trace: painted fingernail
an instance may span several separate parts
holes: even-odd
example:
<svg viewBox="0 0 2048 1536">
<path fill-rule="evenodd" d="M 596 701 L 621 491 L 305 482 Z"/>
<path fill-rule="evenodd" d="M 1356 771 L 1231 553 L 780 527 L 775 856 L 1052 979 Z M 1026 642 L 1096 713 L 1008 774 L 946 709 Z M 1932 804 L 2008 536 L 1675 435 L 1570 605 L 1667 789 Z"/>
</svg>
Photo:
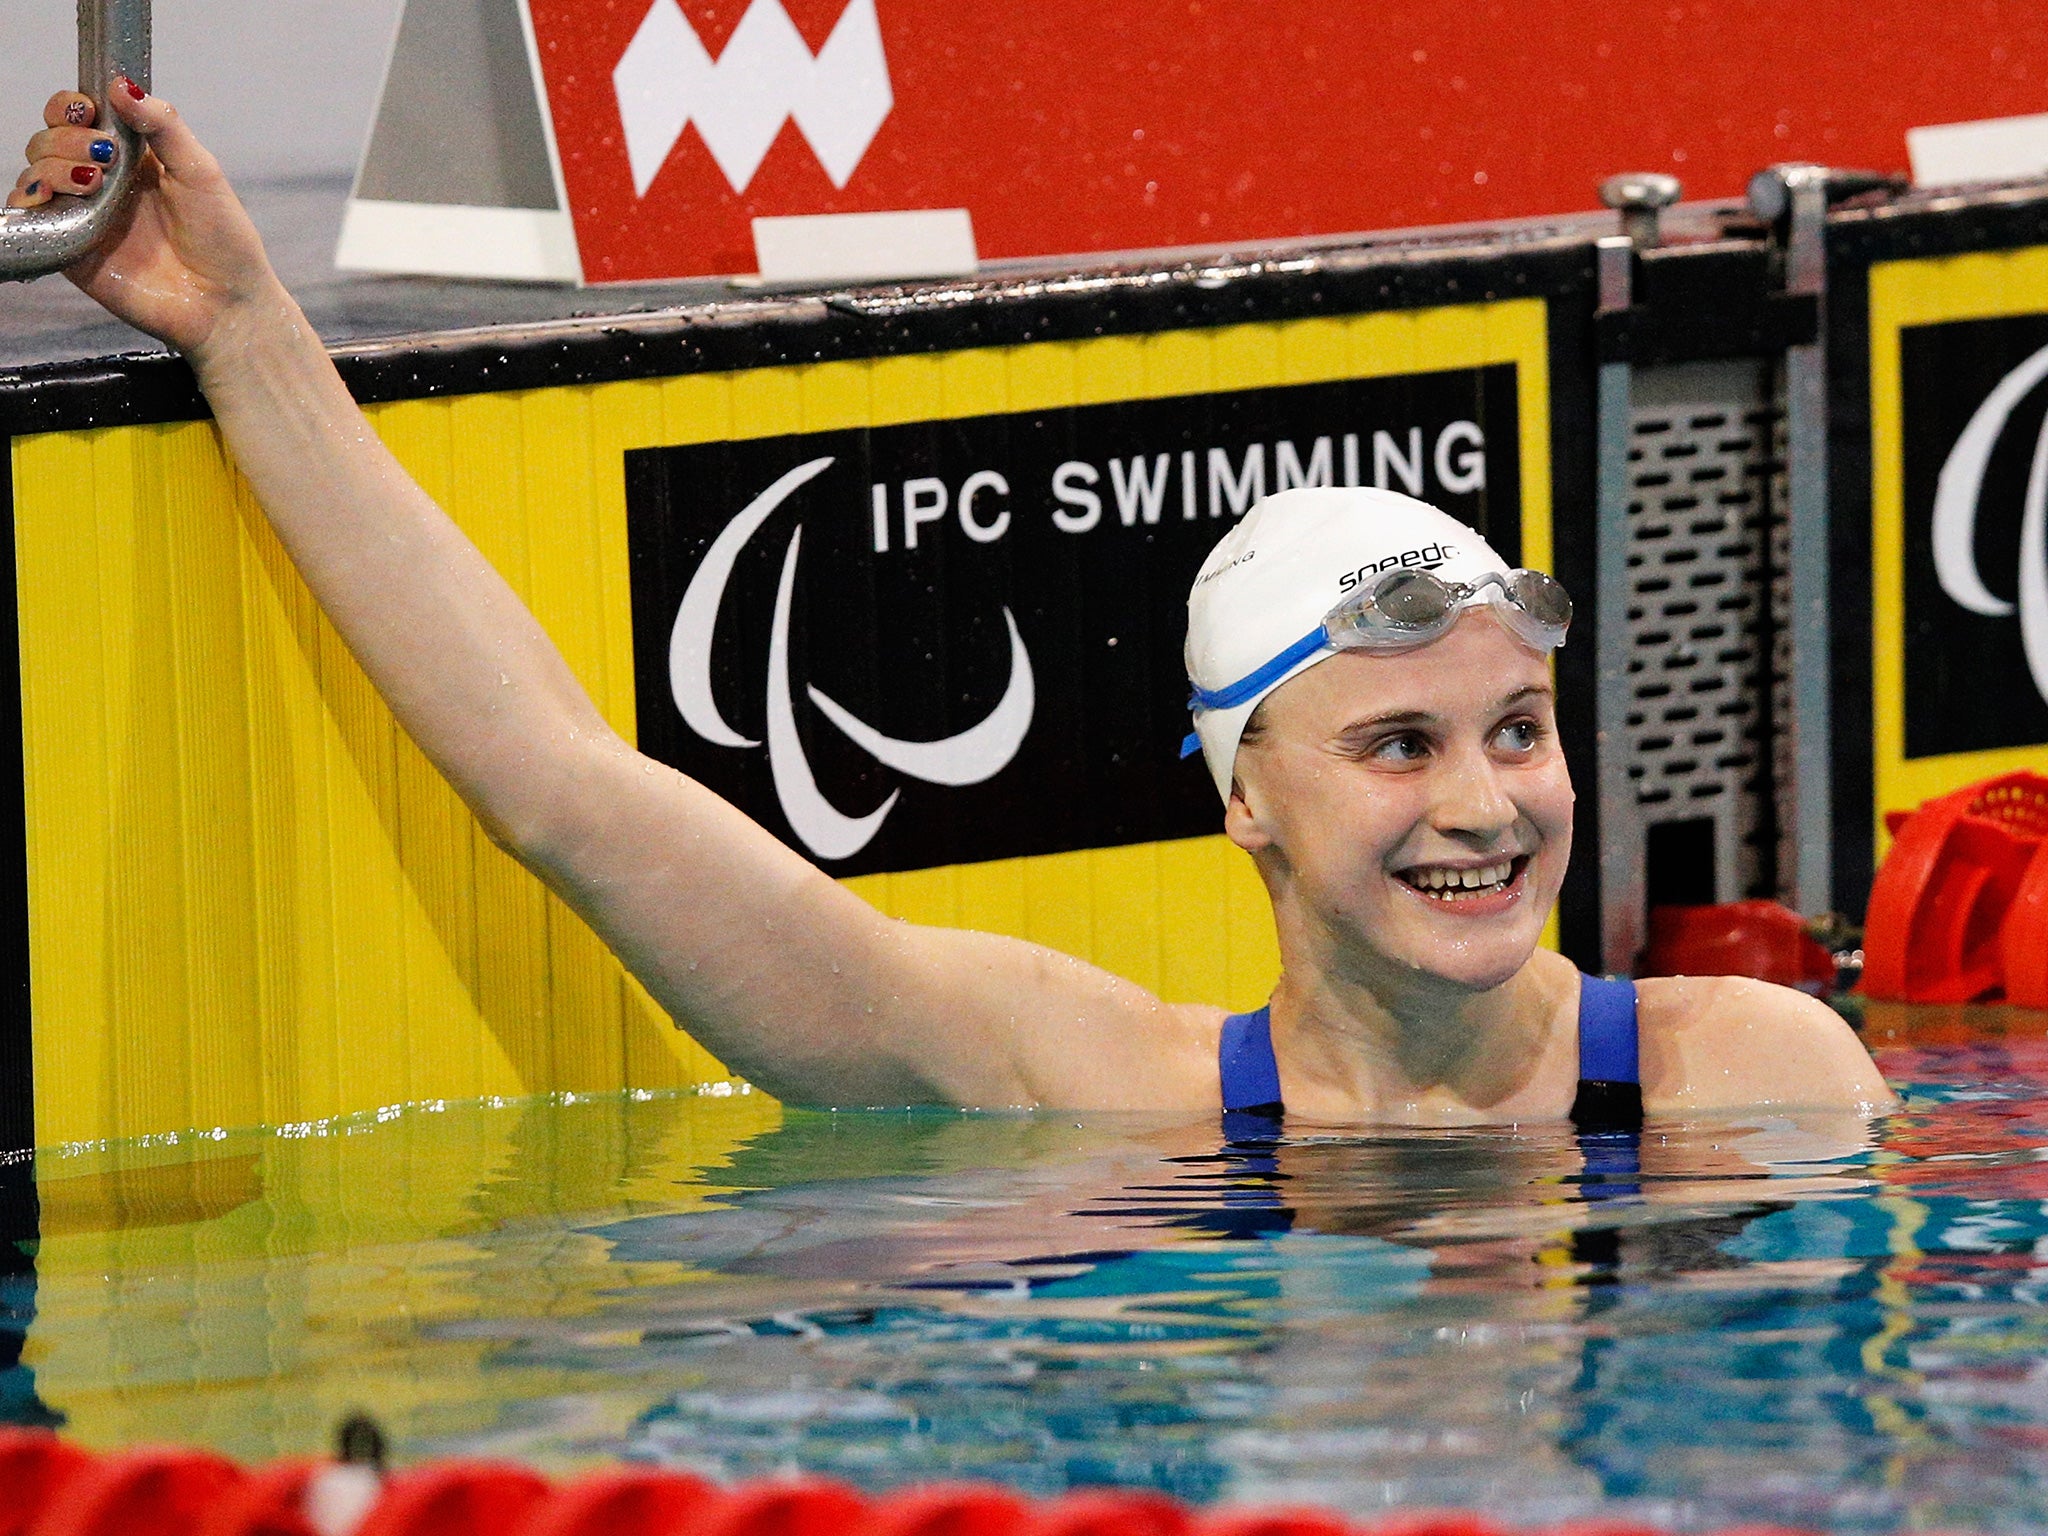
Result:
<svg viewBox="0 0 2048 1536">
<path fill-rule="evenodd" d="M 97 139 L 90 145 L 89 152 L 91 159 L 101 165 L 111 164 L 116 157 L 116 142 L 111 139 Z"/>
<path fill-rule="evenodd" d="M 145 100 L 147 92 L 141 87 L 128 76 L 124 75 L 117 78 L 117 84 L 129 94 L 136 101 Z"/>
<path fill-rule="evenodd" d="M 90 122 L 93 113 L 89 103 L 82 101 L 74 101 L 67 106 L 65 113 L 67 122 L 75 126 L 83 126 Z"/>
<path fill-rule="evenodd" d="M 32 197 L 40 195 L 42 191 L 42 183 L 38 180 L 29 182 L 24 189 L 24 194 Z"/>
<path fill-rule="evenodd" d="M 72 182 L 80 186 L 90 186 L 99 174 L 93 166 L 75 166 L 70 173 L 70 178 Z"/>
</svg>

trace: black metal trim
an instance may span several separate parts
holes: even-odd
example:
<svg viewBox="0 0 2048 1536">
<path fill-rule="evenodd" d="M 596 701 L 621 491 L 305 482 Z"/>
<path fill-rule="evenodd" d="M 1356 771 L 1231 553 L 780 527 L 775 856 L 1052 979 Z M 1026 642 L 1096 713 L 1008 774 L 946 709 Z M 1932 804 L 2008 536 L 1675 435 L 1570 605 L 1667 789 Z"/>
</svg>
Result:
<svg viewBox="0 0 2048 1536">
<path fill-rule="evenodd" d="M 1339 248 L 1242 262 L 1100 268 L 1057 277 L 1005 278 L 954 285 L 857 291 L 802 298 L 760 298 L 671 310 L 403 337 L 334 348 L 335 363 L 361 403 L 589 384 L 815 362 L 938 352 L 1530 297 L 1553 298 L 1591 283 L 1589 245 L 1576 236 L 1486 245 Z M 0 371 L 0 434 L 204 419 L 210 413 L 187 364 L 162 352 Z"/>
<path fill-rule="evenodd" d="M 1553 573 L 1577 598 L 1572 636 L 1555 656 L 1560 741 L 1580 793 L 1575 804 L 1574 856 L 1567 867 L 1558 905 L 1560 947 L 1582 970 L 1597 974 L 1601 968 L 1600 844 L 1603 812 L 1598 787 L 1597 685 L 1598 681 L 1597 544 L 1597 370 L 1591 345 L 1594 299 L 1590 286 L 1578 293 L 1551 301 L 1549 313 L 1550 435 Z"/>
<path fill-rule="evenodd" d="M 1811 344 L 1818 336 L 1819 318 L 1816 295 L 1741 294 L 1725 307 L 1711 312 L 1671 314 L 1646 306 L 1602 314 L 1594 321 L 1597 352 L 1601 362 L 1623 361 L 1640 366 L 1780 354 L 1791 346 Z"/>
<path fill-rule="evenodd" d="M 1814 295 L 1786 295 L 1777 263 L 1759 228 L 1757 240 L 1668 247 L 1644 253 L 1637 258 L 1631 309 L 1601 313 L 1594 321 L 1597 360 L 1642 366 L 1781 354 L 1789 346 L 1812 343 L 1818 336 L 1819 310 Z"/>
<path fill-rule="evenodd" d="M 1832 754 L 1830 786 L 1833 825 L 1831 883 L 1836 909 L 1860 923 L 1876 870 L 1872 594 L 1873 543 L 1870 390 L 1869 265 L 1863 261 L 1845 260 L 1830 262 L 1828 352 L 1829 557 L 1831 566 L 1828 604 Z"/>
<path fill-rule="evenodd" d="M 1887 260 L 1943 256 L 2048 243 L 2048 182 L 2034 182 L 2002 189 L 1972 189 L 1967 196 L 1926 191 L 1874 205 L 1839 209 L 1829 219 L 1830 290 L 1836 288 L 1837 268 L 1872 265 Z"/>
<path fill-rule="evenodd" d="M 0 525 L 5 531 L 4 559 L 0 559 L 0 656 L 8 660 L 6 677 L 0 679 L 0 783 L 13 785 L 12 809 L 0 815 L 0 1156 L 34 1146 L 33 1054 L 30 997 L 30 945 L 20 662 L 11 439 L 0 435 Z"/>
</svg>

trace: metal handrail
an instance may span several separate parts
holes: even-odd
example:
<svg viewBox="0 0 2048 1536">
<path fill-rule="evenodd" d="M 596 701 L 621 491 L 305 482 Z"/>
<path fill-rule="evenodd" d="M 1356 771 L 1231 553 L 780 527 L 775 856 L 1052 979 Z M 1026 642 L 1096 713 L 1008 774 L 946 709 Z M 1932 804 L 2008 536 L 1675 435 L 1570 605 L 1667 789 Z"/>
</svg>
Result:
<svg viewBox="0 0 2048 1536">
<path fill-rule="evenodd" d="M 95 194 L 82 198 L 60 197 L 38 208 L 0 211 L 0 280 L 25 280 L 63 269 L 92 250 L 109 232 L 131 187 L 141 154 L 140 142 L 105 101 L 112 80 L 123 74 L 147 90 L 151 80 L 151 0 L 78 0 L 79 89 L 100 104 L 100 126 L 119 141 L 120 151 Z"/>
</svg>

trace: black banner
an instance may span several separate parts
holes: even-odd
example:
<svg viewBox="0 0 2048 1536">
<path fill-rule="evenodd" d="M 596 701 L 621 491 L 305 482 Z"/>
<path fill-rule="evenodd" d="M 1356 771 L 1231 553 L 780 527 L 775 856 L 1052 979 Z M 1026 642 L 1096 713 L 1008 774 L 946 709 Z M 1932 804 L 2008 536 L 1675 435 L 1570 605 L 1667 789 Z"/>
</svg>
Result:
<svg viewBox="0 0 2048 1536">
<path fill-rule="evenodd" d="M 1201 765 L 1177 758 L 1188 723 L 1182 650 L 1187 586 L 1209 548 L 1257 496 L 1296 484 L 1376 484 L 1418 495 L 1479 528 L 1511 562 L 1519 558 L 1521 505 L 1515 367 L 1499 366 L 628 452 L 626 466 L 639 746 L 711 787 L 836 874 L 909 869 L 1197 835 L 1219 830 L 1219 803 Z"/>
<path fill-rule="evenodd" d="M 1904 539 L 1904 752 L 1909 759 L 2048 742 L 2048 676 L 2032 676 L 2023 642 L 2023 619 L 2032 604 L 2021 589 L 2023 509 L 2048 406 L 2048 313 L 1907 327 L 1900 332 Z M 2048 612 L 2031 620 L 2048 626 Z"/>
</svg>

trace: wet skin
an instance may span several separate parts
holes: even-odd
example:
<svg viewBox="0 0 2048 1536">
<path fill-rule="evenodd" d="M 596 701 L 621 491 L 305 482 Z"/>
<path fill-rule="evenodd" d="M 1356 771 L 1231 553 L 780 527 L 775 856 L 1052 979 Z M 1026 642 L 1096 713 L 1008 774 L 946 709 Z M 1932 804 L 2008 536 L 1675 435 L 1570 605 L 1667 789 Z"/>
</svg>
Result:
<svg viewBox="0 0 2048 1536">
<path fill-rule="evenodd" d="M 1573 792 L 1557 734 L 1548 664 L 1484 610 L 1473 610 L 1432 646 L 1394 656 L 1340 653 L 1300 674 L 1267 698 L 1262 730 L 1241 755 L 1225 827 L 1253 855 L 1301 942 L 1315 952 L 1332 981 L 1366 987 L 1383 997 L 1434 996 L 1502 987 L 1527 963 L 1557 896 L 1571 849 Z M 1423 888 L 1431 873 L 1485 873 L 1509 863 L 1510 879 L 1449 896 Z"/>
</svg>

